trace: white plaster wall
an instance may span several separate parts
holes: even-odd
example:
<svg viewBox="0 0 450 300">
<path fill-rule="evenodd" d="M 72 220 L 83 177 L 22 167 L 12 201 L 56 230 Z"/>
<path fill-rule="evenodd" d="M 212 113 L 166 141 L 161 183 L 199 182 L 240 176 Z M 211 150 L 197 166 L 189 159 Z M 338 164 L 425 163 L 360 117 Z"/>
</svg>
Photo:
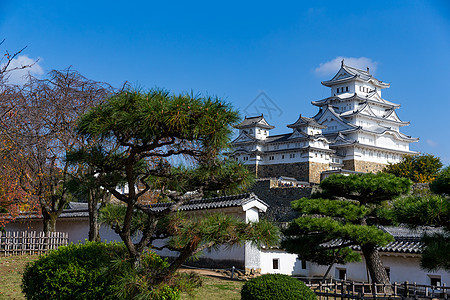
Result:
<svg viewBox="0 0 450 300">
<path fill-rule="evenodd" d="M 390 276 L 391 282 L 402 282 L 407 281 L 411 283 L 430 284 L 430 276 L 436 275 L 441 276 L 441 282 L 448 286 L 450 283 L 450 273 L 442 270 L 435 271 L 431 272 L 418 268 L 420 261 L 420 257 L 390 256 L 385 256 L 382 258 L 384 266 L 390 268 Z"/>
<path fill-rule="evenodd" d="M 310 264 L 307 261 L 306 269 L 301 269 L 301 261 L 297 259 L 297 255 L 285 252 L 286 251 L 271 249 L 265 249 L 261 251 L 261 273 L 264 274 L 268 273 L 277 274 L 295 275 L 308 276 L 309 272 L 308 268 Z M 279 259 L 279 269 L 277 270 L 273 269 L 273 259 Z"/>
<path fill-rule="evenodd" d="M 88 239 L 89 223 L 87 218 L 73 219 L 67 219 L 61 218 L 57 220 L 56 227 L 56 231 L 63 232 L 67 232 L 69 235 L 69 242 L 77 243 L 80 242 L 84 243 L 85 240 Z M 6 231 L 34 231 L 41 232 L 43 228 L 43 221 L 40 219 L 33 219 L 31 220 L 16 220 L 13 222 L 9 223 L 5 226 Z M 101 225 L 100 230 L 100 236 L 103 241 L 121 241 L 121 239 L 109 226 Z"/>
<path fill-rule="evenodd" d="M 425 271 L 420 268 L 420 257 L 417 255 L 410 255 L 396 256 L 382 254 L 381 258 L 385 267 L 390 269 L 390 282 L 402 282 L 407 281 L 411 283 L 424 284 L 430 284 L 430 276 L 441 276 L 441 284 L 450 285 L 450 273 L 443 270 L 432 272 Z M 297 255 L 288 253 L 281 250 L 261 250 L 261 269 L 262 273 L 278 273 L 290 275 L 299 275 L 309 277 L 322 277 L 329 267 L 307 262 L 305 270 L 301 269 L 301 261 L 297 259 Z M 363 256 L 362 261 L 357 263 L 351 263 L 344 265 L 337 264 L 333 266 L 329 273 L 328 277 L 337 278 L 337 268 L 346 269 L 347 277 L 348 280 L 361 281 L 368 282 L 368 276 Z M 272 263 L 273 259 L 279 259 L 279 270 L 274 270 Z"/>
</svg>

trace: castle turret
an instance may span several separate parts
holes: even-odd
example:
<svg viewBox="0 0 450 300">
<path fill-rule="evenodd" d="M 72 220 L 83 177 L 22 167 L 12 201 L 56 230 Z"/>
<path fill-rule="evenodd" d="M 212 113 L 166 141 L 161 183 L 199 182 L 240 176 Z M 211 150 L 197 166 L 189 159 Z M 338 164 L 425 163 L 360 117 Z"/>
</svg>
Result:
<svg viewBox="0 0 450 300">
<path fill-rule="evenodd" d="M 259 116 L 253 117 L 247 117 L 239 124 L 234 127 L 239 129 L 239 134 L 240 136 L 243 132 L 247 134 L 252 136 L 257 139 L 262 140 L 266 139 L 269 135 L 269 130 L 270 130 L 276 127 L 270 125 L 264 118 L 263 113 Z"/>
</svg>

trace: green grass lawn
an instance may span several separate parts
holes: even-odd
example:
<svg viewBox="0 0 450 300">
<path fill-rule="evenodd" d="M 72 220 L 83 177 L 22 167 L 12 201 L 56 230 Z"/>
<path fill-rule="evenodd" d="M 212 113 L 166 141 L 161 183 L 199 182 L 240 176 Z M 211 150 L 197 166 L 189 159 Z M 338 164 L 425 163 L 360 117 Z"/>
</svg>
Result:
<svg viewBox="0 0 450 300">
<path fill-rule="evenodd" d="M 184 294 L 182 295 L 181 299 L 185 300 L 202 299 L 233 300 L 237 299 L 241 299 L 240 294 L 241 289 L 244 283 L 244 281 L 233 280 L 222 277 L 216 276 L 202 276 L 203 280 L 203 286 L 195 290 L 192 296 Z"/>
<path fill-rule="evenodd" d="M 0 299 L 25 299 L 25 298 L 21 291 L 22 273 L 25 266 L 28 262 L 35 260 L 38 256 L 25 255 L 23 256 L 18 256 L 0 257 Z"/>
<path fill-rule="evenodd" d="M 21 291 L 22 273 L 25 266 L 28 262 L 35 260 L 38 256 L 23 255 L 25 256 L 18 256 L 0 257 L 0 299 L 25 299 L 25 298 Z M 240 291 L 244 282 L 225 278 L 217 276 L 202 276 L 203 280 L 203 286 L 194 291 L 192 296 L 185 294 L 181 295 L 183 300 L 203 299 L 222 299 L 227 300 L 236 299 L 240 299 Z"/>
</svg>

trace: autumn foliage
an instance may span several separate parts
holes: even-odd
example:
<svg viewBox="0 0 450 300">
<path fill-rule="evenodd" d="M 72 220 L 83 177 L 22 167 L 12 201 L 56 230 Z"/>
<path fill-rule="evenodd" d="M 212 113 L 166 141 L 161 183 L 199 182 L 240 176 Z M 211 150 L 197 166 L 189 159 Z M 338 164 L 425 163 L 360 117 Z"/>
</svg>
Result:
<svg viewBox="0 0 450 300">
<path fill-rule="evenodd" d="M 395 164 L 391 164 L 385 167 L 384 172 L 392 174 L 398 177 L 402 177 L 411 179 L 414 183 L 430 183 L 435 179 L 443 165 L 439 157 L 429 154 L 422 154 L 420 155 L 405 155 L 400 162 Z"/>
</svg>

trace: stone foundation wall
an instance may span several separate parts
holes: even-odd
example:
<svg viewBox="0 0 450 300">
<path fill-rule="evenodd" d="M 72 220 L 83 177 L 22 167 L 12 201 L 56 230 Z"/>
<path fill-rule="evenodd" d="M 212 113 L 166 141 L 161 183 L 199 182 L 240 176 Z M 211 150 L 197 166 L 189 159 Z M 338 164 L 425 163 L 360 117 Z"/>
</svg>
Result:
<svg viewBox="0 0 450 300">
<path fill-rule="evenodd" d="M 309 181 L 309 166 L 307 162 L 302 163 L 283 164 L 263 165 L 259 165 L 258 169 L 257 178 L 266 178 L 283 176 L 295 178 L 300 181 Z"/>
<path fill-rule="evenodd" d="M 375 173 L 383 170 L 386 165 L 386 164 L 370 162 L 366 161 L 354 160 L 344 160 L 343 163 L 344 164 L 343 169 L 356 171 L 359 172 L 369 173 L 370 172 Z"/>
<path fill-rule="evenodd" d="M 264 217 L 271 221 L 283 222 L 287 222 L 292 220 L 299 215 L 291 209 L 291 201 L 306 197 L 310 197 L 312 191 L 312 187 L 287 187 L 277 188 L 271 187 L 269 179 L 262 179 L 257 181 L 250 190 L 250 192 L 254 192 L 261 200 L 267 203 L 269 207 Z"/>
<path fill-rule="evenodd" d="M 309 180 L 307 181 L 314 183 L 320 183 L 320 176 L 321 172 L 325 171 L 329 169 L 329 164 L 319 163 L 313 162 L 309 162 Z"/>
<path fill-rule="evenodd" d="M 310 182 L 315 183 L 320 183 L 320 173 L 324 171 L 329 169 L 329 164 L 320 163 L 312 162 L 300 162 L 302 163 L 280 164 L 266 165 L 252 166 L 248 166 L 251 171 L 255 174 L 257 178 L 276 178 L 280 176 L 293 177 L 300 181 Z"/>
</svg>

